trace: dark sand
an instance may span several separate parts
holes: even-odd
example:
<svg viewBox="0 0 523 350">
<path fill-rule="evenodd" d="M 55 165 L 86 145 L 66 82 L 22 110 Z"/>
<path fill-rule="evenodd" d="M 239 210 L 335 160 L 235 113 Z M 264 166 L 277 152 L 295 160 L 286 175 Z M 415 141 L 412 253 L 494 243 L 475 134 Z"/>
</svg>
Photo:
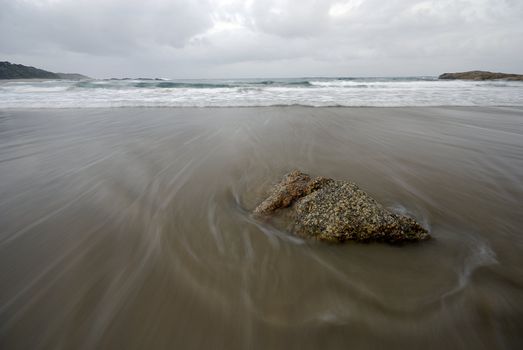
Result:
<svg viewBox="0 0 523 350">
<path fill-rule="evenodd" d="M 514 349 L 523 347 L 523 108 L 318 108 L 286 107 L 270 108 L 3 110 L 0 114 L 0 349 L 350 349 Z M 254 219 L 249 213 L 265 196 L 264 190 L 294 167 L 315 175 L 353 181 L 392 211 L 410 214 L 430 230 L 434 240 L 400 247 L 381 244 L 356 244 L 332 245 L 300 240 Z"/>
</svg>

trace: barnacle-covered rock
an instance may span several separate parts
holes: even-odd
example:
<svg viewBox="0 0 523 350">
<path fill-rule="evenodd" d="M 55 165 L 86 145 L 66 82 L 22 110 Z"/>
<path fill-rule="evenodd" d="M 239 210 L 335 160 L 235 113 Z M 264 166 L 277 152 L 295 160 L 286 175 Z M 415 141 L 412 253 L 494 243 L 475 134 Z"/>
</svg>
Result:
<svg viewBox="0 0 523 350">
<path fill-rule="evenodd" d="M 269 197 L 254 210 L 255 215 L 269 215 L 279 209 L 288 208 L 294 220 L 292 231 L 299 236 L 334 242 L 340 242 L 349 240 L 360 241 L 382 241 L 392 243 L 426 240 L 430 237 L 429 233 L 412 218 L 393 213 L 388 210 L 352 182 L 335 180 L 323 177 L 319 177 L 312 179 L 306 174 L 296 170 L 284 176 L 281 182 L 274 187 Z"/>
</svg>

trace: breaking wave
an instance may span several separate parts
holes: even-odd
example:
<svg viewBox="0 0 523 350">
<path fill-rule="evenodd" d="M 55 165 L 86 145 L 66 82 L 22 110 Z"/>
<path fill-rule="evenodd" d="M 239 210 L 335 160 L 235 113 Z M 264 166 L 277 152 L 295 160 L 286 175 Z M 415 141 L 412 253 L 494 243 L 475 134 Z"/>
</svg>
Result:
<svg viewBox="0 0 523 350">
<path fill-rule="evenodd" d="M 49 108 L 118 107 L 227 107 L 300 105 L 317 107 L 330 106 L 370 106 L 389 107 L 414 106 L 523 106 L 523 83 L 507 81 L 482 82 L 472 81 L 441 81 L 434 77 L 358 78 L 345 77 L 335 78 L 317 78 L 275 79 L 248 79 L 180 80 L 131 78 L 75 81 L 61 80 L 37 81 L 11 81 L 0 83 L 0 108 Z"/>
</svg>

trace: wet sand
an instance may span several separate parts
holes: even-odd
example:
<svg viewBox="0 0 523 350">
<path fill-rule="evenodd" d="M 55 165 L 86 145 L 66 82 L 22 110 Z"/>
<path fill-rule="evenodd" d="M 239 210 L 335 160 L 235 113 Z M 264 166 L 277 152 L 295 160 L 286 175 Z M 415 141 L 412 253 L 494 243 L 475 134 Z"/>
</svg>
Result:
<svg viewBox="0 0 523 350">
<path fill-rule="evenodd" d="M 286 107 L 278 108 L 153 108 L 0 110 L 0 349 L 133 349 L 137 348 L 210 349 L 353 349 L 361 348 L 414 349 L 514 349 L 523 346 L 523 108 L 512 107 L 356 108 L 322 108 Z M 249 213 L 264 197 L 266 190 L 294 167 L 315 175 L 351 180 L 393 211 L 409 214 L 429 228 L 434 240 L 403 246 L 351 243 L 336 245 L 301 240 L 253 218 Z"/>
</svg>

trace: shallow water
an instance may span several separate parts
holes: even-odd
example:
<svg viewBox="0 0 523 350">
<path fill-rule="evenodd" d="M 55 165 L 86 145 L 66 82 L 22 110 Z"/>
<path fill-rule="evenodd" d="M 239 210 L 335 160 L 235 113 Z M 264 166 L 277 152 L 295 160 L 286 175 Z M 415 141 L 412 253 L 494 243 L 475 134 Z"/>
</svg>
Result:
<svg viewBox="0 0 523 350">
<path fill-rule="evenodd" d="M 397 349 L 514 349 L 523 345 L 523 205 L 523 108 L 324 108 L 285 107 L 279 108 L 158 109 L 0 110 L 0 349 L 91 349 L 95 348 L 312 349 L 380 348 Z M 401 246 L 350 243 L 339 246 L 301 240 L 254 219 L 249 214 L 272 184 L 293 167 L 310 173 L 354 181 L 392 210 L 412 215 L 430 229 L 434 239 L 420 244 Z"/>
</svg>

